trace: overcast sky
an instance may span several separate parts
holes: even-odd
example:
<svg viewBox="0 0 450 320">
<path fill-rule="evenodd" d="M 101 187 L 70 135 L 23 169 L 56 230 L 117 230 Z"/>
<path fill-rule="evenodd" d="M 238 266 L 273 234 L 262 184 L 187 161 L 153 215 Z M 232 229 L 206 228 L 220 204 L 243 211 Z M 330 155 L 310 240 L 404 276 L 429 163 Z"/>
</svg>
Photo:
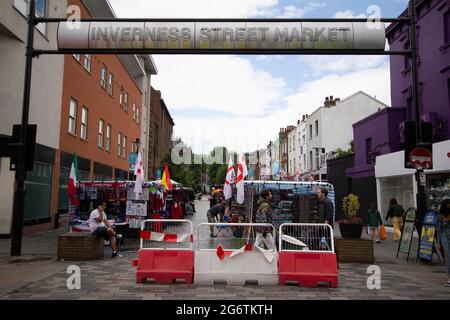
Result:
<svg viewBox="0 0 450 320">
<path fill-rule="evenodd" d="M 215 146 L 225 146 L 234 151 L 243 152 L 263 148 L 278 135 L 279 128 L 295 124 L 302 114 L 310 113 L 322 105 L 325 97 L 331 95 L 343 99 L 357 91 L 362 90 L 391 106 L 389 70 L 389 58 L 385 56 L 281 56 L 197 55 L 153 55 L 159 73 L 151 79 L 154 88 L 160 90 L 176 124 L 174 131 L 175 137 L 180 137 L 198 153 L 207 153 Z M 407 0 L 213 0 L 109 0 L 118 17 L 173 18 L 302 18 L 361 17 L 373 14 L 367 10 L 374 5 L 380 7 L 381 17 L 397 17 L 407 6 Z"/>
</svg>

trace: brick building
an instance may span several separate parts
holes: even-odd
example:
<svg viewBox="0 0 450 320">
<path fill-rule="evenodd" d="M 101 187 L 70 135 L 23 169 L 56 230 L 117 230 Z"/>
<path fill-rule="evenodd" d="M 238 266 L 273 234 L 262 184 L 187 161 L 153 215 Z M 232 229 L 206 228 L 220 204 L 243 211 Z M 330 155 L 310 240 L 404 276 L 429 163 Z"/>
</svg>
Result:
<svg viewBox="0 0 450 320">
<path fill-rule="evenodd" d="M 164 101 L 161 97 L 161 92 L 151 87 L 151 101 L 150 114 L 149 133 L 148 138 L 149 142 L 148 157 L 149 179 L 153 179 L 157 178 L 157 173 L 158 169 L 162 169 L 161 166 L 163 158 L 168 154 L 171 149 L 172 138 L 174 122 L 170 114 Z"/>
</svg>

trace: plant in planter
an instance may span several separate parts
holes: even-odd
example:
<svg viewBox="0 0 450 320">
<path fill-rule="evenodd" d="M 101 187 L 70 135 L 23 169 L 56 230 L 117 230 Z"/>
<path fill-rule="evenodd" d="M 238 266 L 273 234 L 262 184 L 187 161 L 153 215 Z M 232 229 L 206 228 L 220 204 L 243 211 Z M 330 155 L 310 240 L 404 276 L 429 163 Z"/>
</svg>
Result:
<svg viewBox="0 0 450 320">
<path fill-rule="evenodd" d="M 343 238 L 360 238 L 362 233 L 363 227 L 363 223 L 362 219 L 358 216 L 358 212 L 360 207 L 358 196 L 353 194 L 349 194 L 348 196 L 343 198 L 343 210 L 345 214 L 345 219 L 339 222 L 339 227 L 341 234 Z"/>
</svg>

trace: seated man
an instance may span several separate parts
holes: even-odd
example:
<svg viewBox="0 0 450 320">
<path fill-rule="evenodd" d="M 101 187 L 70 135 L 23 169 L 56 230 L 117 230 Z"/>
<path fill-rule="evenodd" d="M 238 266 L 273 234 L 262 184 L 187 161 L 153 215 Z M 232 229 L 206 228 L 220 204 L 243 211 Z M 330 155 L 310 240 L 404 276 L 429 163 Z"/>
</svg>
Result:
<svg viewBox="0 0 450 320">
<path fill-rule="evenodd" d="M 116 243 L 116 232 L 112 229 L 111 225 L 107 219 L 105 212 L 106 204 L 105 202 L 99 202 L 98 208 L 92 211 L 90 215 L 89 222 L 90 230 L 91 234 L 96 236 L 101 237 L 107 241 L 109 241 L 111 246 L 112 252 L 112 258 L 119 256 L 117 252 Z"/>
</svg>

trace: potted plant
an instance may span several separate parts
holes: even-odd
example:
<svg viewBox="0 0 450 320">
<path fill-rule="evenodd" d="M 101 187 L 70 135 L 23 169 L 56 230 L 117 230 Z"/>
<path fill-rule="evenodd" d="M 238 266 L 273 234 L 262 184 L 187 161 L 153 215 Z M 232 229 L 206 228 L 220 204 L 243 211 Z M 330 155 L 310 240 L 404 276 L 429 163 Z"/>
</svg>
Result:
<svg viewBox="0 0 450 320">
<path fill-rule="evenodd" d="M 339 222 L 339 227 L 341 234 L 342 238 L 360 238 L 362 233 L 363 227 L 363 223 L 362 219 L 358 215 L 360 205 L 359 201 L 358 196 L 353 194 L 349 194 L 348 196 L 343 198 L 343 210 L 345 214 L 345 219 Z"/>
</svg>

